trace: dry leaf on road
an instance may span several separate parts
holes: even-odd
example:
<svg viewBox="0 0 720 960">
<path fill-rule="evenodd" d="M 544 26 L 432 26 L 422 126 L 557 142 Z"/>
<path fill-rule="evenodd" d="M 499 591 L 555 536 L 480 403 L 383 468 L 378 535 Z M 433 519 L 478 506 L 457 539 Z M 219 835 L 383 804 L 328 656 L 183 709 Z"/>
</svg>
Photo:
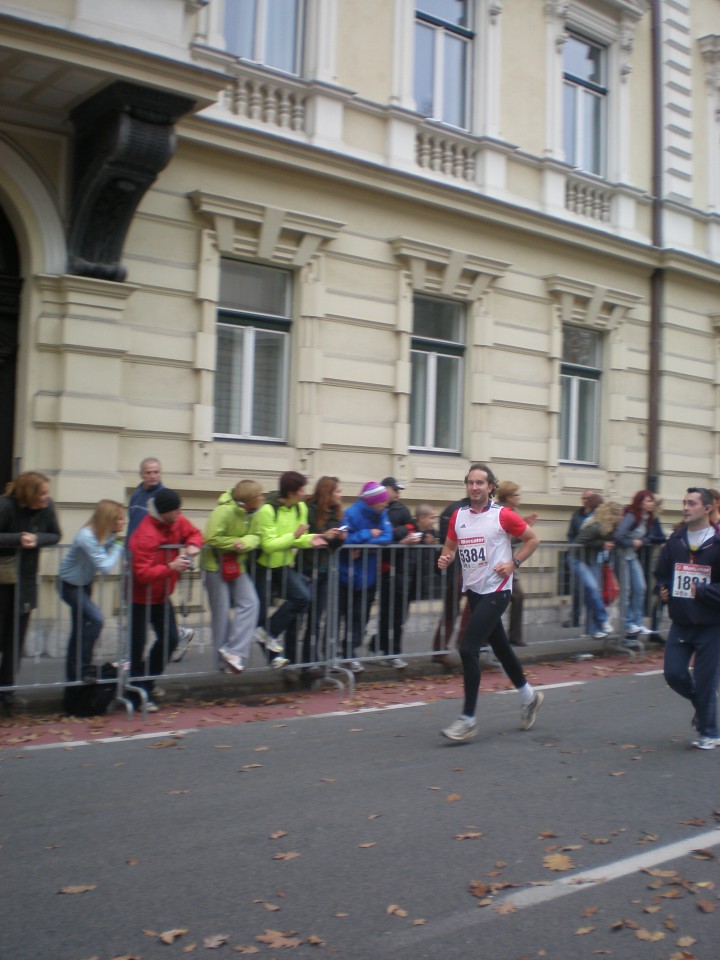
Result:
<svg viewBox="0 0 720 960">
<path fill-rule="evenodd" d="M 300 857 L 300 853 L 291 851 L 289 852 L 281 853 L 277 853 L 273 855 L 273 860 L 292 860 L 296 858 Z"/>
<path fill-rule="evenodd" d="M 543 863 L 546 868 L 551 870 L 560 872 L 572 869 L 576 866 L 575 865 L 570 857 L 564 854 L 559 853 L 549 855 L 543 858 Z"/>
<path fill-rule="evenodd" d="M 58 892 L 62 894 L 78 894 L 94 890 L 97 885 L 80 885 L 76 886 L 69 886 L 61 888 Z"/>
<path fill-rule="evenodd" d="M 256 936 L 256 940 L 266 944 L 272 948 L 292 948 L 300 946 L 303 940 L 291 938 L 289 934 L 278 931 L 266 929 L 264 934 Z"/>
<path fill-rule="evenodd" d="M 227 935 L 212 935 L 203 939 L 203 946 L 209 949 L 216 949 L 228 942 L 229 936 Z"/>
</svg>

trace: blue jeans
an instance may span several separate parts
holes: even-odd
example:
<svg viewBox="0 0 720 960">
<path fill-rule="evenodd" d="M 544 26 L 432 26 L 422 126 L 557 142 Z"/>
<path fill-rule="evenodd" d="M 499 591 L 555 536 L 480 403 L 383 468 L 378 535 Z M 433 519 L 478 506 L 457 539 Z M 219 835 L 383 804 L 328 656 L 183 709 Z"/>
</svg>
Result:
<svg viewBox="0 0 720 960">
<path fill-rule="evenodd" d="M 666 642 L 664 658 L 664 678 L 672 690 L 692 702 L 697 715 L 697 729 L 701 736 L 718 738 L 717 710 L 718 686 L 720 679 L 720 625 L 686 626 L 672 623 Z M 692 674 L 689 668 L 693 654 L 695 659 Z"/>
<path fill-rule="evenodd" d="M 643 625 L 646 594 L 646 581 L 639 558 L 635 557 L 621 561 L 621 584 L 625 605 L 625 622 L 626 628 Z"/>
<path fill-rule="evenodd" d="M 588 613 L 588 629 L 591 634 L 598 632 L 608 619 L 607 611 L 601 597 L 597 574 L 597 566 L 579 561 L 577 565 L 577 574 L 583 588 L 585 602 Z"/>
<path fill-rule="evenodd" d="M 297 642 L 297 620 L 310 606 L 311 594 L 301 574 L 291 567 L 266 568 L 258 564 L 256 570 L 256 578 L 255 583 L 260 604 L 259 621 L 261 625 L 265 624 L 268 606 L 273 594 L 284 597 L 285 601 L 271 616 L 266 628 L 273 638 L 278 638 L 284 633 L 285 656 L 292 662 L 296 662 Z"/>
<path fill-rule="evenodd" d="M 102 612 L 91 600 L 92 583 L 82 586 L 77 586 L 65 581 L 61 581 L 60 594 L 63 601 L 71 608 L 71 631 L 66 652 L 66 679 L 70 682 L 80 680 L 91 672 L 94 646 L 101 632 L 104 621 Z M 78 658 L 80 662 L 78 671 Z"/>
</svg>

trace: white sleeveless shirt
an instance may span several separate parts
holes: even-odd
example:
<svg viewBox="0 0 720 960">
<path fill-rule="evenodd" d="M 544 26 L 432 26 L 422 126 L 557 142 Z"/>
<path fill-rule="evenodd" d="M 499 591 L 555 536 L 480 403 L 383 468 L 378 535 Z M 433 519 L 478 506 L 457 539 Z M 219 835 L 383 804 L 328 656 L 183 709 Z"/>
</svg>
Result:
<svg viewBox="0 0 720 960">
<path fill-rule="evenodd" d="M 526 522 L 510 509 L 491 503 L 479 513 L 469 507 L 460 508 L 452 516 L 448 530 L 448 538 L 458 543 L 458 556 L 462 565 L 463 581 L 463 592 L 470 590 L 474 593 L 483 594 L 512 589 L 512 574 L 504 579 L 492 569 L 498 564 L 512 560 L 512 537 L 519 537 L 526 529 Z"/>
</svg>

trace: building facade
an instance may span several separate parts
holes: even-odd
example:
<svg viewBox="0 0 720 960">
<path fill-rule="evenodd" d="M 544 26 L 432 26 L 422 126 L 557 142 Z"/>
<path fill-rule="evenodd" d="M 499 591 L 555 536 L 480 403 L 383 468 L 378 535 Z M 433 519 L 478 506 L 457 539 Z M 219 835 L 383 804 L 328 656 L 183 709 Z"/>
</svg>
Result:
<svg viewBox="0 0 720 960">
<path fill-rule="evenodd" d="M 524 501 L 543 517 L 541 535 L 562 540 L 568 515 L 587 486 L 625 501 L 651 480 L 670 503 L 691 483 L 720 484 L 720 0 L 296 0 L 0 0 L 0 396 L 3 480 L 19 469 L 43 469 L 70 533 L 102 495 L 125 500 L 145 455 L 161 459 L 166 483 L 181 491 L 191 515 L 204 516 L 219 491 L 243 477 L 257 478 L 270 490 L 283 470 L 339 475 L 349 497 L 368 479 L 393 474 L 408 485 L 407 499 L 441 504 L 458 497 L 468 461 L 483 458 L 523 487 Z"/>
</svg>

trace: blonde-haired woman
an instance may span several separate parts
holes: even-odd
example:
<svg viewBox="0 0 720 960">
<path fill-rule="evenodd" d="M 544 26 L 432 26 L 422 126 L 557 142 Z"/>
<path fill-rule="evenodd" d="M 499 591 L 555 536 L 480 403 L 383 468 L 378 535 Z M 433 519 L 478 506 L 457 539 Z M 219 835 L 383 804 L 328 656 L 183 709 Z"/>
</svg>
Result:
<svg viewBox="0 0 720 960">
<path fill-rule="evenodd" d="M 246 572 L 246 556 L 260 544 L 260 536 L 250 532 L 253 515 L 265 501 L 260 484 L 252 480 L 243 480 L 219 496 L 218 504 L 209 517 L 205 531 L 205 546 L 201 559 L 201 566 L 205 573 L 205 585 L 210 606 L 212 630 L 218 666 L 221 670 L 238 674 L 243 671 L 248 659 L 259 612 L 259 601 L 252 577 Z M 228 573 L 223 573 L 224 555 L 237 563 L 237 575 L 230 579 Z"/>
<path fill-rule="evenodd" d="M 527 646 L 522 636 L 522 622 L 524 599 L 524 593 L 516 570 L 513 576 L 513 580 L 510 604 L 510 616 L 508 634 L 508 639 L 511 645 L 518 646 Z M 520 485 L 512 481 L 500 481 L 494 494 L 496 502 L 502 506 L 517 512 L 521 501 Z M 534 513 L 523 518 L 528 525 L 533 526 L 537 519 L 538 514 Z"/>
<path fill-rule="evenodd" d="M 97 504 L 91 517 L 75 536 L 61 563 L 59 573 L 59 592 L 62 599 L 71 609 L 71 627 L 66 656 L 66 678 L 68 682 L 81 681 L 92 684 L 97 678 L 97 670 L 93 663 L 93 651 L 104 624 L 103 612 L 91 599 L 92 585 L 96 575 L 110 573 L 122 557 L 123 547 L 118 538 L 125 526 L 125 506 L 111 499 L 102 499 Z M 66 706 L 70 705 L 71 695 L 66 690 Z"/>
</svg>

